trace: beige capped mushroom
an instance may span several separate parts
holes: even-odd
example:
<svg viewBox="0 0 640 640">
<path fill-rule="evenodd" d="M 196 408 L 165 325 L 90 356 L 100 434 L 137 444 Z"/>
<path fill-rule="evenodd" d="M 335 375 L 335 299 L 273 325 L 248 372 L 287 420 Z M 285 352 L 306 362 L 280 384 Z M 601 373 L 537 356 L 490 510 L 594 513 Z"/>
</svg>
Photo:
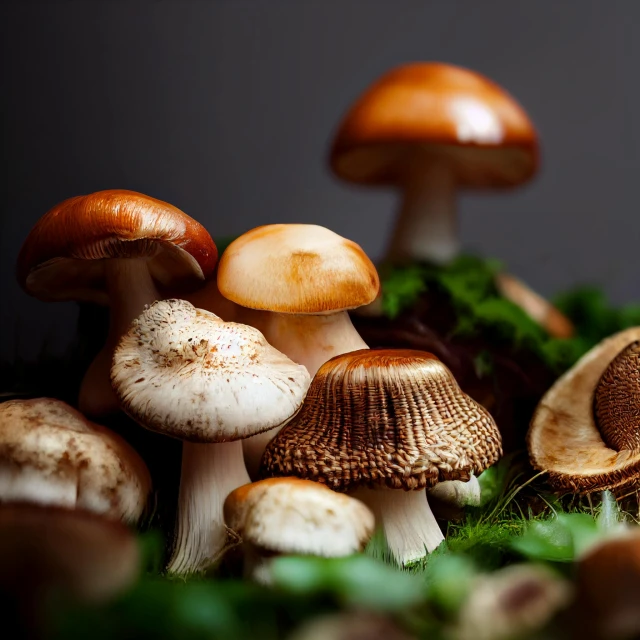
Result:
<svg viewBox="0 0 640 640">
<path fill-rule="evenodd" d="M 289 554 L 334 557 L 346 556 L 363 550 L 373 534 L 375 522 L 373 513 L 360 501 L 335 492 L 316 482 L 285 477 L 267 479 L 240 487 L 229 494 L 224 505 L 225 523 L 242 538 L 245 556 L 245 575 L 263 583 L 270 583 L 269 568 L 270 557 Z"/>
<path fill-rule="evenodd" d="M 447 262 L 459 252 L 455 197 L 457 188 L 487 189 L 511 187 L 528 181 L 536 172 L 538 161 L 538 143 L 535 129 L 521 106 L 498 85 L 479 73 L 449 64 L 427 62 L 402 65 L 386 73 L 364 92 L 345 116 L 335 136 L 330 156 L 330 164 L 335 174 L 346 181 L 359 184 L 398 187 L 403 193 L 402 208 L 397 218 L 387 257 L 393 260 L 408 259 Z"/>
<path fill-rule="evenodd" d="M 429 506 L 425 490 L 445 480 L 468 480 L 473 472 L 478 474 L 498 460 L 501 454 L 500 434 L 493 420 L 486 410 L 462 392 L 448 368 L 432 354 L 418 351 L 385 349 L 381 350 L 362 350 L 337 356 L 321 367 L 312 382 L 301 410 L 268 445 L 261 463 L 264 476 L 295 476 L 320 482 L 337 491 L 351 492 L 371 508 L 384 531 L 390 550 L 399 563 L 413 562 L 436 548 L 444 539 Z"/>
<path fill-rule="evenodd" d="M 18 281 L 26 292 L 44 301 L 72 300 L 96 303 L 110 308 L 110 327 L 106 344 L 86 372 L 79 394 L 79 408 L 85 414 L 96 417 L 119 409 L 109 383 L 109 372 L 112 354 L 117 341 L 145 306 L 163 297 L 157 288 L 168 287 L 174 291 L 188 290 L 202 284 L 213 272 L 218 258 L 215 244 L 204 227 L 176 207 L 140 193 L 124 190 L 107 190 L 71 198 L 55 206 L 38 221 L 23 244 L 17 262 Z"/>
<path fill-rule="evenodd" d="M 26 502 L 85 510 L 115 519 L 136 522 L 144 512 L 151 486 L 151 479 L 145 463 L 131 447 L 115 433 L 86 419 L 83 415 L 62 401 L 48 398 L 13 400 L 0 404 L 0 502 Z"/>
<path fill-rule="evenodd" d="M 226 531 L 223 519 L 223 502 L 229 492 L 250 481 L 242 455 L 242 439 L 278 426 L 290 418 L 299 408 L 309 383 L 309 375 L 304 367 L 293 362 L 269 344 L 257 329 L 241 324 L 225 322 L 212 313 L 196 308 L 187 301 L 171 299 L 154 303 L 136 319 L 115 350 L 111 378 L 114 390 L 125 411 L 143 427 L 183 440 L 182 473 L 180 487 L 176 544 L 168 569 L 176 574 L 203 571 L 216 562 L 226 543 Z"/>
<path fill-rule="evenodd" d="M 638 420 L 640 409 L 640 327 L 633 327 L 607 338 L 588 352 L 550 388 L 540 401 L 532 419 L 527 436 L 528 449 L 532 465 L 537 470 L 547 472 L 547 480 L 558 492 L 590 493 L 607 489 L 618 492 L 637 485 L 640 474 L 640 424 Z"/>
<path fill-rule="evenodd" d="M 378 295 L 380 284 L 375 266 L 358 245 L 323 227 L 303 224 L 273 224 L 256 228 L 242 235 L 229 245 L 222 256 L 218 268 L 217 283 L 221 294 L 246 310 L 238 309 L 236 319 L 258 327 L 271 344 L 294 361 L 305 366 L 312 378 L 321 365 L 335 355 L 367 347 L 351 322 L 348 310 L 371 303 Z M 252 478 L 256 478 L 261 456 L 267 443 L 277 432 L 271 432 L 247 440 L 244 447 L 246 463 Z"/>
</svg>

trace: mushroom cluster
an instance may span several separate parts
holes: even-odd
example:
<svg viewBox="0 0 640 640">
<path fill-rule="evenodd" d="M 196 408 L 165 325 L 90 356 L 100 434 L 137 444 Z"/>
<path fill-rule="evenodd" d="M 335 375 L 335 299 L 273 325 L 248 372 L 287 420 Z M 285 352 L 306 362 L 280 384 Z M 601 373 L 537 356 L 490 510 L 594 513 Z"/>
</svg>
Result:
<svg viewBox="0 0 640 640">
<path fill-rule="evenodd" d="M 182 442 L 182 462 L 174 540 L 166 570 L 181 575 L 210 570 L 232 545 L 243 544 L 246 576 L 268 583 L 270 558 L 287 553 L 340 557 L 362 551 L 378 525 L 382 527 L 393 555 L 400 564 L 413 561 L 436 548 L 444 537 L 428 505 L 427 488 L 444 501 L 473 503 L 478 487 L 474 477 L 496 461 L 501 453 L 501 437 L 491 416 L 460 389 L 448 368 L 432 354 L 418 351 L 370 350 L 352 324 L 348 311 L 371 304 L 381 292 L 377 269 L 359 245 L 319 225 L 270 224 L 247 231 L 228 246 L 219 263 L 216 245 L 202 225 L 171 205 L 135 192 L 114 190 L 68 199 L 48 212 L 31 231 L 18 258 L 18 279 L 27 292 L 42 299 L 87 301 L 110 306 L 111 325 L 106 343 L 84 376 L 77 403 L 85 415 L 125 414 L 142 427 Z M 119 435 L 88 420 L 82 413 L 58 400 L 44 398 L 0 404 L 0 501 L 12 506 L 0 520 L 7 523 L 3 540 L 15 545 L 37 533 L 37 523 L 44 519 L 64 537 L 69 517 L 80 518 L 74 536 L 104 520 L 111 528 L 93 537 L 118 539 L 120 527 L 134 524 L 142 517 L 151 488 L 150 474 L 141 458 Z M 75 589 L 100 592 L 101 585 L 89 588 L 67 555 L 54 560 Z M 130 574 L 121 560 L 113 560 L 113 574 L 102 570 L 109 585 Z M 56 537 L 42 550 L 50 558 Z M 89 547 L 78 556 L 91 558 Z"/>
</svg>

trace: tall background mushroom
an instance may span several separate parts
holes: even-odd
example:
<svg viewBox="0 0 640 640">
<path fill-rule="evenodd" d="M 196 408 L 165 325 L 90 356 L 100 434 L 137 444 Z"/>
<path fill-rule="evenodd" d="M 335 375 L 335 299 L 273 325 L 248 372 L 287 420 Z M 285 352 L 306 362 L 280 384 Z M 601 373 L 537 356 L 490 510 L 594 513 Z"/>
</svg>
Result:
<svg viewBox="0 0 640 640">
<path fill-rule="evenodd" d="M 163 297 L 157 287 L 187 290 L 200 284 L 213 273 L 217 260 L 217 249 L 208 232 L 200 224 L 177 208 L 167 203 L 136 192 L 124 190 L 107 190 L 71 198 L 55 206 L 38 221 L 23 244 L 17 262 L 18 281 L 26 292 L 44 301 L 69 300 L 89 302 L 110 307 L 110 327 L 106 344 L 93 361 L 85 375 L 79 392 L 79 409 L 89 415 L 101 415 L 117 410 L 118 406 L 109 383 L 109 372 L 112 353 L 119 338 L 145 306 Z"/>
<path fill-rule="evenodd" d="M 415 63 L 398 67 L 385 74 L 366 90 L 346 114 L 336 133 L 330 155 L 330 164 L 335 174 L 346 181 L 362 184 L 396 186 L 402 190 L 403 200 L 387 253 L 389 259 L 447 262 L 459 253 L 455 205 L 457 188 L 498 188 L 523 184 L 535 174 L 538 160 L 538 143 L 535 129 L 521 106 L 502 88 L 479 73 L 443 63 Z"/>
</svg>

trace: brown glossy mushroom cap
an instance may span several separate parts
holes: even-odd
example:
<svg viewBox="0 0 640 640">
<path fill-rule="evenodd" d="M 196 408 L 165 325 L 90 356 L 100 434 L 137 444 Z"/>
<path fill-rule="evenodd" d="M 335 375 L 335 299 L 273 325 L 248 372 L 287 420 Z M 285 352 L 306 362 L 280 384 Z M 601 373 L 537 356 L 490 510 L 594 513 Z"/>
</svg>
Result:
<svg viewBox="0 0 640 640">
<path fill-rule="evenodd" d="M 224 503 L 225 523 L 242 537 L 243 541 L 261 549 L 276 553 L 303 554 L 336 557 L 362 551 L 373 534 L 375 523 L 373 513 L 359 500 L 335 492 L 323 485 L 312 481 L 284 477 L 266 479 L 240 487 L 228 495 Z"/>
<path fill-rule="evenodd" d="M 217 249 L 211 237 L 204 227 L 177 208 L 167 203 L 136 192 L 124 190 L 108 190 L 71 198 L 55 206 L 36 223 L 23 245 L 18 258 L 17 273 L 19 283 L 28 293 L 43 300 L 76 300 L 108 304 L 104 274 L 105 258 L 146 258 L 152 276 L 160 285 L 168 287 L 192 287 L 211 275 L 217 263 Z"/>
<path fill-rule="evenodd" d="M 534 414 L 527 436 L 528 448 L 532 465 L 538 470 L 548 472 L 548 481 L 558 491 L 586 493 L 608 489 L 619 490 L 638 483 L 640 475 L 640 360 L 640 327 L 635 327 L 618 333 L 603 341 L 587 353 L 551 387 L 541 400 Z"/>
<path fill-rule="evenodd" d="M 371 303 L 378 295 L 380 284 L 376 268 L 359 245 L 321 226 L 302 224 L 274 224 L 255 228 L 239 237 L 227 247 L 219 263 L 217 280 L 219 289 L 223 296 L 244 307 L 283 313 L 318 314 L 352 309 Z"/>
<path fill-rule="evenodd" d="M 489 187 L 510 186 L 523 183 L 534 175 L 538 161 L 538 144 L 535 129 L 521 106 L 503 89 L 481 74 L 452 65 L 439 63 L 412 63 L 393 69 L 372 85 L 347 113 L 335 137 L 330 159 L 332 169 L 340 177 L 350 182 L 374 184 L 394 184 L 401 180 L 408 166 L 421 154 L 447 161 L 451 166 L 461 187 Z"/>
<path fill-rule="evenodd" d="M 84 602 L 97 603 L 108 599 L 123 591 L 134 583 L 140 572 L 140 554 L 136 538 L 124 524 L 80 510 L 72 510 L 49 506 L 22 504 L 0 505 L 0 593 L 19 599 L 45 598 L 51 591 L 62 592 Z"/>
<path fill-rule="evenodd" d="M 82 414 L 63 402 L 48 397 L 28 400 L 13 400 L 0 404 L 0 502 L 27 502 L 87 510 L 111 518 L 134 522 L 143 514 L 151 486 L 151 479 L 146 465 L 132 447 L 115 433 L 86 419 Z"/>
<path fill-rule="evenodd" d="M 409 350 L 370 350 L 366 349 L 344 354 L 331 359 L 320 368 L 312 382 L 301 410 L 268 445 L 262 461 L 263 476 L 293 475 L 323 483 L 335 490 L 345 491 L 361 486 L 385 485 L 393 489 L 418 490 L 449 479 L 469 479 L 471 472 L 479 474 L 498 460 L 502 452 L 499 430 L 487 411 L 463 392 L 447 367 L 431 353 Z"/>
</svg>

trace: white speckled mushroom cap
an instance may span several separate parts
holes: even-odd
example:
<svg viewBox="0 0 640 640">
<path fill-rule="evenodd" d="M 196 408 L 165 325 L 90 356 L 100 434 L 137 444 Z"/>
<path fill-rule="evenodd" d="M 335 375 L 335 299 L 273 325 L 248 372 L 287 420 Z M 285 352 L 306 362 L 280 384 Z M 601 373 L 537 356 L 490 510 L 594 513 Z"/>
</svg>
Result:
<svg viewBox="0 0 640 640">
<path fill-rule="evenodd" d="M 184 440 L 196 442 L 226 442 L 245 438 L 276 427 L 286 422 L 298 411 L 310 382 L 309 374 L 304 366 L 296 364 L 269 344 L 258 330 L 248 326 L 224 321 L 214 314 L 194 307 L 188 301 L 173 299 L 155 302 L 136 319 L 115 350 L 111 374 L 113 388 L 125 411 L 144 427 Z"/>
<path fill-rule="evenodd" d="M 260 548 L 279 553 L 316 555 L 326 557 L 338 557 L 362 551 L 373 534 L 375 523 L 374 514 L 359 500 L 333 491 L 324 485 L 311 481 L 288 477 L 265 479 L 239 488 L 227 496 L 224 509 L 226 524 L 240 535 L 244 541 Z"/>
<path fill-rule="evenodd" d="M 133 522 L 142 515 L 151 486 L 149 473 L 144 462 L 132 448 L 114 432 L 89 421 L 80 413 L 62 401 L 48 398 L 13 400 L 0 404 L 0 502 L 27 502 L 85 510 L 116 519 Z"/>
</svg>

